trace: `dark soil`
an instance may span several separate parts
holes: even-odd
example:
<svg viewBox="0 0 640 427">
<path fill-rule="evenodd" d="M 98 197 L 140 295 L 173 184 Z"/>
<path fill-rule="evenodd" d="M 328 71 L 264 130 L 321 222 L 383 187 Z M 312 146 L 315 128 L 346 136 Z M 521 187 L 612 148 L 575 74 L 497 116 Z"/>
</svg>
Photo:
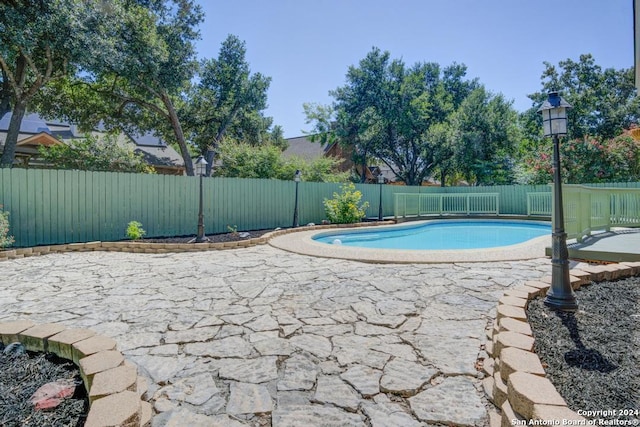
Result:
<svg viewBox="0 0 640 427">
<path fill-rule="evenodd" d="M 88 409 L 88 401 L 78 368 L 70 361 L 61 359 L 50 353 L 36 353 L 28 352 L 21 354 L 6 354 L 0 351 L 0 426 L 5 427 L 78 427 L 84 425 Z M 61 379 L 73 379 L 78 385 L 73 396 L 65 399 L 55 408 L 44 410 L 36 410 L 30 400 L 35 391 L 43 385 Z M 0 343 L 0 350 L 5 347 Z"/>
<path fill-rule="evenodd" d="M 528 310 L 529 321 L 534 332 L 535 349 L 545 368 L 548 377 L 566 401 L 569 408 L 575 411 L 617 411 L 610 416 L 593 416 L 592 419 L 624 420 L 640 420 L 640 276 L 616 281 L 594 283 L 577 291 L 579 310 L 575 313 L 553 311 L 543 304 L 542 297 L 530 302 Z M 623 414 L 622 410 L 628 410 L 632 413 Z"/>
<path fill-rule="evenodd" d="M 213 243 L 220 243 L 245 240 L 259 237 L 266 233 L 273 231 L 274 230 L 269 229 L 267 230 L 260 230 L 248 231 L 233 233 L 225 233 L 206 235 L 205 236 L 208 242 Z M 148 243 L 193 243 L 196 236 L 193 235 L 189 236 L 168 237 L 154 238 L 146 238 L 140 241 Z"/>
</svg>

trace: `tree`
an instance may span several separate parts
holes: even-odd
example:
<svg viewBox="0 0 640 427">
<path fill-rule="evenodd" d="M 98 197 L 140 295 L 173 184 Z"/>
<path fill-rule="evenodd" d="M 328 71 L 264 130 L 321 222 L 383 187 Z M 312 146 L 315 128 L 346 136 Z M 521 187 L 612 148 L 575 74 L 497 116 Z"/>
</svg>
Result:
<svg viewBox="0 0 640 427">
<path fill-rule="evenodd" d="M 640 100 L 636 95 L 633 68 L 617 70 L 610 68 L 604 70 L 596 64 L 592 54 L 582 54 L 577 62 L 570 59 L 560 61 L 557 67 L 547 62 L 544 63 L 545 69 L 542 75 L 542 91 L 529 95 L 535 106 L 524 116 L 530 121 L 535 120 L 535 124 L 528 127 L 534 131 L 532 139 L 539 139 L 541 124 L 540 114 L 535 112 L 546 98 L 548 92 L 557 91 L 574 107 L 569 110 L 569 138 L 583 138 L 587 136 L 603 139 L 612 139 L 640 119 Z"/>
<path fill-rule="evenodd" d="M 218 151 L 221 166 L 215 169 L 215 175 L 225 177 L 273 179 L 291 180 L 296 170 L 301 170 L 305 181 L 318 182 L 344 182 L 347 178 L 347 174 L 336 172 L 340 161 L 332 158 L 322 158 L 312 161 L 307 161 L 301 158 L 283 158 L 280 148 L 271 144 L 265 144 L 254 146 L 244 143 L 240 143 L 227 139 L 219 144 Z"/>
<path fill-rule="evenodd" d="M 636 181 L 640 180 L 640 143 L 632 138 L 628 130 L 617 137 L 601 141 L 594 138 L 585 138 L 566 140 L 560 145 L 562 164 L 562 179 L 571 184 L 605 182 Z M 527 180 L 523 183 L 541 184 L 552 182 L 552 149 L 551 144 L 546 144 L 528 155 L 525 162 L 528 167 L 526 171 Z"/>
<path fill-rule="evenodd" d="M 107 135 L 100 139 L 90 134 L 81 139 L 77 139 L 69 144 L 62 143 L 48 147 L 39 146 L 39 152 L 44 162 L 57 168 L 64 169 L 95 171 L 149 173 L 155 173 L 154 168 L 146 163 L 141 154 L 136 154 L 132 146 L 119 145 L 115 135 Z"/>
<path fill-rule="evenodd" d="M 332 131 L 342 144 L 352 148 L 356 162 L 362 165 L 363 174 L 368 158 L 374 157 L 386 164 L 394 173 L 408 185 L 420 185 L 422 181 L 433 173 L 438 162 L 443 160 L 443 152 L 438 145 L 442 140 L 442 128 L 449 120 L 451 115 L 461 103 L 478 85 L 476 80 L 465 80 L 466 70 L 465 65 L 453 64 L 443 69 L 436 63 L 417 63 L 409 68 L 400 60 L 391 60 L 389 53 L 375 48 L 360 62 L 358 67 L 351 66 L 347 73 L 347 84 L 329 93 L 334 97 L 335 125 Z"/>
<path fill-rule="evenodd" d="M 29 105 L 38 92 L 55 80 L 63 78 L 78 70 L 92 56 L 102 57 L 112 51 L 99 35 L 109 17 L 105 10 L 104 2 L 96 0 L 78 1 L 74 0 L 26 1 L 0 3 L 0 64 L 2 84 L 0 91 L 0 113 L 12 112 L 4 149 L 0 162 L 0 167 L 12 167 L 18 135 L 22 120 Z"/>
<path fill-rule="evenodd" d="M 198 68 L 194 42 L 200 36 L 196 26 L 204 19 L 200 7 L 193 0 L 122 0 L 109 3 L 112 26 L 103 34 L 106 43 L 113 47 L 115 54 L 106 58 L 102 56 L 88 65 L 87 72 L 72 79 L 61 82 L 48 93 L 49 97 L 39 105 L 39 109 L 50 116 L 66 118 L 81 125 L 86 129 L 95 128 L 100 122 L 109 130 L 123 130 L 154 131 L 166 141 L 178 145 L 188 175 L 194 174 L 191 156 L 178 112 L 185 101 L 183 96 Z"/>
<path fill-rule="evenodd" d="M 506 101 L 502 95 L 494 95 L 488 92 L 482 87 L 478 87 L 466 97 L 452 117 L 453 138 L 452 142 L 456 169 L 470 182 L 474 182 L 479 185 L 509 184 L 513 181 L 510 176 L 512 164 L 511 159 L 515 152 L 515 144 L 518 139 L 517 114 L 510 102 Z"/>
<path fill-rule="evenodd" d="M 283 144 L 282 129 L 276 129 L 274 134 L 267 133 L 272 123 L 272 119 L 263 116 L 261 112 L 267 107 L 267 92 L 271 79 L 259 73 L 251 74 L 245 57 L 246 51 L 245 43 L 235 36 L 229 35 L 222 45 L 217 59 L 209 59 L 202 62 L 198 82 L 189 95 L 184 107 L 185 126 L 189 128 L 190 139 L 199 152 L 207 155 L 208 167 L 207 175 L 213 163 L 215 147 L 228 135 L 231 139 L 243 141 L 252 145 L 257 145 L 275 139 L 277 144 Z"/>
</svg>

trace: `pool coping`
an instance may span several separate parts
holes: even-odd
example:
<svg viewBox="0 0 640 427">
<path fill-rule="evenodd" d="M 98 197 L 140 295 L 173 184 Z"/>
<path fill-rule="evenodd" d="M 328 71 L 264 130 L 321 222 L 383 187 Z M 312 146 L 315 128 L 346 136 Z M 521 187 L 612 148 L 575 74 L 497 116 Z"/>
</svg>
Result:
<svg viewBox="0 0 640 427">
<path fill-rule="evenodd" d="M 272 246 L 290 252 L 317 257 L 349 260 L 373 263 L 433 263 L 510 261 L 525 260 L 545 257 L 545 248 L 549 245 L 550 236 L 541 236 L 522 243 L 495 248 L 451 250 L 410 250 L 362 248 L 339 245 L 332 245 L 315 241 L 312 237 L 323 232 L 317 229 L 290 233 L 272 237 L 268 243 Z M 406 227 L 406 223 L 390 225 L 381 225 L 375 226 L 384 228 L 395 227 Z M 341 231 L 362 231 L 363 227 L 343 228 Z"/>
</svg>

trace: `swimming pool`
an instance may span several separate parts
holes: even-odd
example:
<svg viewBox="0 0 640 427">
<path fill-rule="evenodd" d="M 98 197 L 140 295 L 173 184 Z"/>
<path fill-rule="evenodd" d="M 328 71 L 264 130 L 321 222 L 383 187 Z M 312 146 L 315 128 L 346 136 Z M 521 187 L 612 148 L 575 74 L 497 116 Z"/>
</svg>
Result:
<svg viewBox="0 0 640 427">
<path fill-rule="evenodd" d="M 323 243 L 335 245 L 367 248 L 417 250 L 449 250 L 495 248 L 523 243 L 535 238 L 552 234 L 549 223 L 532 221 L 496 220 L 437 220 L 424 223 L 368 230 L 338 231 L 325 232 L 313 236 L 313 240 Z"/>
</svg>

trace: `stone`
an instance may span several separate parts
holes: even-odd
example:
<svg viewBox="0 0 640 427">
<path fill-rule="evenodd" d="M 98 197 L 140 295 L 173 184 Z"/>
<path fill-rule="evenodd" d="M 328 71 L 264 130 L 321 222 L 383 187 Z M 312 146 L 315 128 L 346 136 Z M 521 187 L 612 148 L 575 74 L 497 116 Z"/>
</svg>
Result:
<svg viewBox="0 0 640 427">
<path fill-rule="evenodd" d="M 519 422 L 523 422 L 522 426 L 523 425 L 527 425 L 527 420 L 519 414 L 514 411 L 510 404 L 508 400 L 501 405 L 502 416 L 501 414 L 501 427 L 507 427 L 514 426 L 516 421 Z"/>
<path fill-rule="evenodd" d="M 52 336 L 66 329 L 64 325 L 52 323 L 46 323 L 37 325 L 23 331 L 18 334 L 19 340 L 27 350 L 34 351 L 47 351 L 46 344 L 47 346 L 47 338 Z"/>
<path fill-rule="evenodd" d="M 81 358 L 85 357 L 98 352 L 108 350 L 116 350 L 117 342 L 111 338 L 100 335 L 96 335 L 81 341 L 73 343 L 72 347 L 73 361 L 77 364 Z"/>
<path fill-rule="evenodd" d="M 547 378 L 543 378 L 529 373 L 521 372 L 515 372 L 509 376 L 509 380 L 507 384 L 510 404 L 514 410 L 526 418 L 532 418 L 534 411 L 534 405 L 547 405 L 566 406 L 566 402 Z"/>
<path fill-rule="evenodd" d="M 124 362 L 124 356 L 118 351 L 112 350 L 95 353 L 79 360 L 79 365 L 83 379 L 88 387 L 91 387 L 93 376 L 97 373 L 121 366 Z"/>
<path fill-rule="evenodd" d="M 137 371 L 135 367 L 124 365 L 94 374 L 94 376 L 91 387 L 88 393 L 90 404 L 101 398 L 110 395 L 124 391 L 137 391 Z"/>
<path fill-rule="evenodd" d="M 354 391 L 352 387 L 347 384 L 338 377 L 334 376 L 321 375 L 317 379 L 317 384 L 315 393 L 313 397 L 313 401 L 325 404 L 328 403 L 345 409 L 351 412 L 356 412 L 358 408 L 360 401 L 358 394 Z"/>
<path fill-rule="evenodd" d="M 306 351 L 320 358 L 328 358 L 331 354 L 332 350 L 332 346 L 331 342 L 328 338 L 316 335 L 308 334 L 293 336 L 290 340 L 292 346 Z"/>
<path fill-rule="evenodd" d="M 258 414 L 271 413 L 273 409 L 273 403 L 268 390 L 265 386 L 261 385 L 231 382 L 230 387 L 230 394 L 229 401 L 226 408 L 226 412 L 233 415 Z"/>
<path fill-rule="evenodd" d="M 124 391 L 119 393 L 110 395 L 95 401 L 91 406 L 85 422 L 85 427 L 102 427 L 125 426 L 131 426 L 138 425 L 140 421 L 140 417 L 141 403 L 137 393 L 130 391 Z"/>
<path fill-rule="evenodd" d="M 528 300 L 526 299 L 516 297 L 512 296 L 504 296 L 500 298 L 498 303 L 502 305 L 509 305 L 511 306 L 518 307 L 526 309 L 527 308 Z"/>
<path fill-rule="evenodd" d="M 411 336 L 407 334 L 407 340 L 409 340 L 424 359 L 445 375 L 476 375 L 475 363 L 477 359 L 478 351 L 481 343 L 479 339 L 445 336 L 415 334 Z"/>
<path fill-rule="evenodd" d="M 363 411 L 368 417 L 372 427 L 422 427 L 423 424 L 404 411 L 400 405 L 392 403 L 376 404 L 365 402 L 362 406 Z"/>
<path fill-rule="evenodd" d="M 157 390 L 154 395 L 154 400 L 164 398 L 176 403 L 185 402 L 197 406 L 202 405 L 214 396 L 221 393 L 210 373 L 202 373 L 191 377 L 185 378 L 178 380 L 173 383 L 163 387 Z"/>
<path fill-rule="evenodd" d="M 382 371 L 363 365 L 353 365 L 346 371 L 340 375 L 341 378 L 353 387 L 364 397 L 369 397 L 380 393 L 380 379 L 382 376 Z"/>
<path fill-rule="evenodd" d="M 89 338 L 95 335 L 95 332 L 88 329 L 74 328 L 64 330 L 59 333 L 48 338 L 48 351 L 56 354 L 62 358 L 72 360 L 72 344 L 79 341 Z"/>
<path fill-rule="evenodd" d="M 317 374 L 317 369 L 315 364 L 304 355 L 297 354 L 285 360 L 283 377 L 278 382 L 277 387 L 278 391 L 297 390 L 311 390 L 315 385 Z"/>
<path fill-rule="evenodd" d="M 214 362 L 218 366 L 220 378 L 233 380 L 241 382 L 258 384 L 278 379 L 278 375 L 276 363 L 277 358 L 272 356 L 250 359 L 222 359 Z"/>
<path fill-rule="evenodd" d="M 498 320 L 507 317 L 513 318 L 519 320 L 526 321 L 527 319 L 526 313 L 524 309 L 520 307 L 516 307 L 508 305 L 499 305 L 497 308 L 497 316 Z"/>
<path fill-rule="evenodd" d="M 265 314 L 248 323 L 244 324 L 244 326 L 254 331 L 270 331 L 279 329 L 279 323 L 272 317 L 268 314 Z"/>
<path fill-rule="evenodd" d="M 36 324 L 29 320 L 18 320 L 16 321 L 4 322 L 0 322 L 0 338 L 4 344 L 18 341 L 17 335 L 22 332 L 34 326 Z"/>
<path fill-rule="evenodd" d="M 506 347 L 508 348 L 503 348 L 500 354 L 500 374 L 502 379 L 507 382 L 510 375 L 515 372 L 525 372 L 544 377 L 545 373 L 544 369 L 538 357 L 535 353 L 523 350 L 513 347 Z"/>
<path fill-rule="evenodd" d="M 390 361 L 385 365 L 380 382 L 380 388 L 383 392 L 397 394 L 406 397 L 414 395 L 439 372 L 435 369 L 426 367 L 418 363 L 397 358 Z"/>
<path fill-rule="evenodd" d="M 219 326 L 209 326 L 207 327 L 202 327 L 190 329 L 174 331 L 167 331 L 164 336 L 164 340 L 165 344 L 178 344 L 200 342 L 210 341 L 219 332 L 220 328 Z"/>
<path fill-rule="evenodd" d="M 501 354 L 502 348 L 513 347 L 528 351 L 533 351 L 534 343 L 534 339 L 530 336 L 513 332 L 507 331 L 503 331 L 498 334 L 495 343 L 494 348 L 494 352 L 496 356 Z"/>
<path fill-rule="evenodd" d="M 267 356 L 271 355 L 276 356 L 286 356 L 290 355 L 293 351 L 292 345 L 288 340 L 281 338 L 270 338 L 268 339 L 264 339 L 254 342 L 253 343 L 253 347 L 263 356 Z"/>
<path fill-rule="evenodd" d="M 446 377 L 443 382 L 435 386 L 431 387 L 408 399 L 411 409 L 421 421 L 449 425 L 460 425 L 469 426 L 484 425 L 487 420 L 487 413 L 484 405 L 471 379 L 463 376 Z"/>
<path fill-rule="evenodd" d="M 493 376 L 493 398 L 492 400 L 495 405 L 499 407 L 508 399 L 508 390 L 507 385 L 502 379 L 498 371 Z"/>
<path fill-rule="evenodd" d="M 181 371 L 188 364 L 188 359 L 181 357 L 170 356 L 172 357 L 146 355 L 144 356 L 134 356 L 132 358 L 139 368 L 145 371 L 154 383 L 160 384 L 167 383 Z"/>
<path fill-rule="evenodd" d="M 526 322 L 507 317 L 500 319 L 499 324 L 499 331 L 509 331 L 531 336 L 533 335 L 531 328 L 528 322 Z"/>
<path fill-rule="evenodd" d="M 308 405 L 275 410 L 272 414 L 272 427 L 294 427 L 311 426 L 334 427 L 366 427 L 364 420 L 360 415 L 351 413 L 345 411 L 334 407 L 313 405 Z"/>
<path fill-rule="evenodd" d="M 184 345 L 184 352 L 191 355 L 212 357 L 216 358 L 247 357 L 252 354 L 253 348 L 246 340 L 238 336 L 232 336 L 226 338 L 218 339 L 202 343 L 192 343 Z"/>
</svg>

